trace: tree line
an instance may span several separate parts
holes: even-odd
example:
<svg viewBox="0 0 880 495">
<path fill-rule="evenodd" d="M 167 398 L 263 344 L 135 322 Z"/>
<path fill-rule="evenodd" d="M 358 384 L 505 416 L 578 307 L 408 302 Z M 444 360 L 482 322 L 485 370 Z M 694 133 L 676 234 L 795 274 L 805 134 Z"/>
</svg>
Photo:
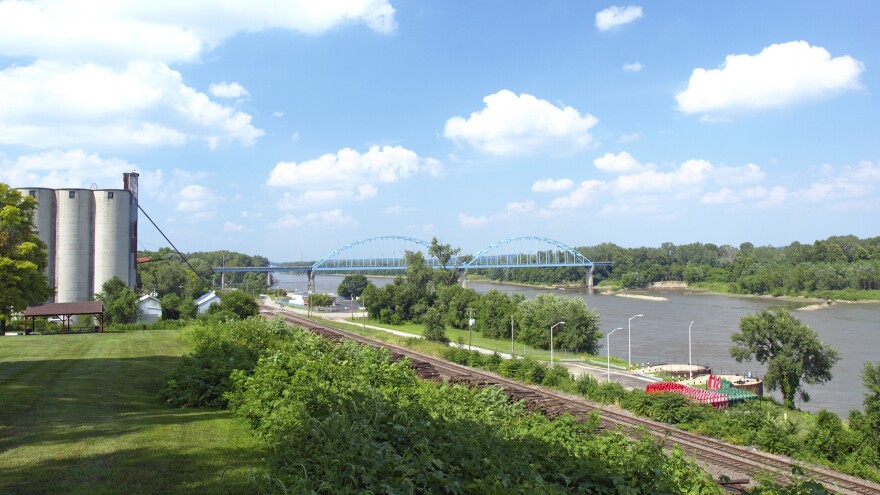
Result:
<svg viewBox="0 0 880 495">
<path fill-rule="evenodd" d="M 832 237 L 809 244 L 795 242 L 783 247 L 758 247 L 746 241 L 738 246 L 695 243 L 679 245 L 667 242 L 658 247 L 625 248 L 612 243 L 576 248 L 591 261 L 610 261 L 612 268 L 596 268 L 594 275 L 595 282 L 610 286 L 638 288 L 665 281 L 683 281 L 696 286 L 703 285 L 718 290 L 743 294 L 798 295 L 848 299 L 865 297 L 864 291 L 880 291 L 880 237 L 862 239 L 850 235 Z M 585 272 L 580 267 L 556 268 L 491 269 L 475 271 L 493 280 L 543 284 L 584 284 Z"/>
</svg>

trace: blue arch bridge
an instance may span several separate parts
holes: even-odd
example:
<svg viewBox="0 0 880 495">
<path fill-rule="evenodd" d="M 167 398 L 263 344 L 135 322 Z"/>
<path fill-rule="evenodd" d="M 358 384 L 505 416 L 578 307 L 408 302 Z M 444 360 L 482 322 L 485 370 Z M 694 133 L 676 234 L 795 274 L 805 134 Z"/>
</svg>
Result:
<svg viewBox="0 0 880 495">
<path fill-rule="evenodd" d="M 438 258 L 429 254 L 430 242 L 403 236 L 378 236 L 352 242 L 331 252 L 312 265 L 295 266 L 241 267 L 215 267 L 213 271 L 221 274 L 221 288 L 225 286 L 224 274 L 231 273 L 255 272 L 267 274 L 267 285 L 271 285 L 271 272 L 298 272 L 307 274 L 310 293 L 314 292 L 314 280 L 318 272 L 344 273 L 342 272 L 405 270 L 407 266 L 405 258 L 405 252 L 421 252 L 427 265 L 432 268 L 457 269 L 461 275 L 462 286 L 467 287 L 467 274 L 469 270 L 500 268 L 505 269 L 555 267 L 581 267 L 585 268 L 586 288 L 592 289 L 594 267 L 610 267 L 612 262 L 593 262 L 574 249 L 560 242 L 544 237 L 529 236 L 509 238 L 490 244 L 471 257 L 452 257 L 444 267 Z"/>
</svg>

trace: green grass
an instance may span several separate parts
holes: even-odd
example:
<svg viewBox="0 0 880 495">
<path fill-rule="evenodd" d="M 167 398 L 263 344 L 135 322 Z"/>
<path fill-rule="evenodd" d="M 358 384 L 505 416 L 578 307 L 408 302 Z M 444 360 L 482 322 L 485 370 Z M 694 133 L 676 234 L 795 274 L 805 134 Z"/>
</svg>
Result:
<svg viewBox="0 0 880 495">
<path fill-rule="evenodd" d="M 242 421 L 225 411 L 202 409 L 172 409 L 160 403 L 157 397 L 166 373 L 173 369 L 187 350 L 177 337 L 178 331 L 154 330 L 144 332 L 0 337 L 0 493 L 106 494 L 113 493 L 254 493 L 254 486 L 245 484 L 251 472 L 261 472 L 265 454 Z"/>
</svg>

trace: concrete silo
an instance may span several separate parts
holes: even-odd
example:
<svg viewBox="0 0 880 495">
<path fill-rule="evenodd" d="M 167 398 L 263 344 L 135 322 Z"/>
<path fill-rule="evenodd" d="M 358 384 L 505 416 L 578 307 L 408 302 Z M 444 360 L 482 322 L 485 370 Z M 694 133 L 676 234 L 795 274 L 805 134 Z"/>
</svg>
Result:
<svg viewBox="0 0 880 495">
<path fill-rule="evenodd" d="M 58 189 L 56 193 L 56 251 L 55 262 L 56 302 L 70 302 L 89 301 L 93 293 L 93 262 L 94 258 L 93 227 L 94 197 L 91 190 L 83 189 Z"/>
<path fill-rule="evenodd" d="M 50 286 L 54 286 L 55 282 L 55 263 L 56 247 L 55 242 L 56 202 L 56 190 L 47 188 L 19 188 L 18 190 L 24 195 L 33 197 L 36 200 L 37 204 L 34 214 L 34 224 L 37 230 L 38 236 L 46 245 L 48 258 L 47 262 L 46 275 L 49 281 Z M 49 302 L 54 302 L 54 297 L 50 297 Z"/>
<path fill-rule="evenodd" d="M 119 278 L 129 286 L 133 287 L 133 281 L 129 280 L 130 276 L 130 266 L 132 259 L 129 227 L 131 214 L 132 200 L 130 191 L 117 190 L 99 190 L 91 191 L 94 198 L 94 274 L 92 292 L 97 293 L 101 292 L 103 284 L 115 276 Z"/>
</svg>

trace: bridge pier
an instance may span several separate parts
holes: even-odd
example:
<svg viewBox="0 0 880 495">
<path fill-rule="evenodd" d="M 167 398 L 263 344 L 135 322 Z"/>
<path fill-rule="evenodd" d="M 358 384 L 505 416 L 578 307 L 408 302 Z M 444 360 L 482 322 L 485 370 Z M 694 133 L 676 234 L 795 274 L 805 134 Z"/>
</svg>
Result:
<svg viewBox="0 0 880 495">
<path fill-rule="evenodd" d="M 593 278 L 594 268 L 593 266 L 589 266 L 585 268 L 586 288 L 591 295 L 593 292 L 593 282 L 594 284 Z"/>
<path fill-rule="evenodd" d="M 221 272 L 221 277 L 220 290 L 222 291 L 225 287 L 225 272 Z"/>
<path fill-rule="evenodd" d="M 272 278 L 271 273 L 272 272 L 268 271 L 266 273 L 266 285 L 267 289 L 270 288 L 271 288 L 272 282 Z"/>
<path fill-rule="evenodd" d="M 466 289 L 467 287 L 467 270 L 466 268 L 462 270 L 459 271 L 461 272 L 460 277 L 461 283 L 461 287 Z"/>
<path fill-rule="evenodd" d="M 315 273 L 312 269 L 307 272 L 308 278 L 308 293 L 310 294 L 315 293 Z"/>
</svg>

